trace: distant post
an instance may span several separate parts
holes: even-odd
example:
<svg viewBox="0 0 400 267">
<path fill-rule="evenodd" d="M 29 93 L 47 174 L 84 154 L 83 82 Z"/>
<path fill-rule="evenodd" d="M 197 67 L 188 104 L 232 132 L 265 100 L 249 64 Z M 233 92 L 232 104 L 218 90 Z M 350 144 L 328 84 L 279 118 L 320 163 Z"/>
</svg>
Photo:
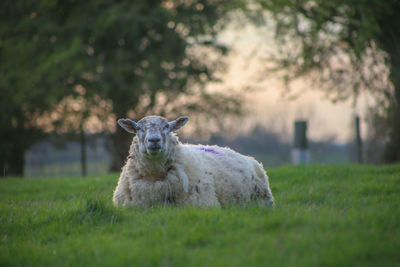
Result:
<svg viewBox="0 0 400 267">
<path fill-rule="evenodd" d="M 360 117 L 358 116 L 357 115 L 355 119 L 356 133 L 356 141 L 357 159 L 358 163 L 362 164 L 363 163 L 363 159 L 362 155 L 363 155 L 362 147 L 362 143 L 360 129 Z"/>
<path fill-rule="evenodd" d="M 5 162 L 4 166 L 3 164 L 3 177 L 7 177 L 8 175 L 8 162 Z"/>
<path fill-rule="evenodd" d="M 82 123 L 80 126 L 80 134 L 79 132 L 80 138 L 80 146 L 81 150 L 80 153 L 81 159 L 81 174 L 82 176 L 86 176 L 87 174 L 87 159 L 86 140 L 86 136 L 83 127 Z"/>
<path fill-rule="evenodd" d="M 309 164 L 310 158 L 310 153 L 308 148 L 307 131 L 307 121 L 295 121 L 294 128 L 295 128 L 294 135 L 294 146 L 292 150 L 292 162 L 294 165 L 305 164 Z"/>
</svg>

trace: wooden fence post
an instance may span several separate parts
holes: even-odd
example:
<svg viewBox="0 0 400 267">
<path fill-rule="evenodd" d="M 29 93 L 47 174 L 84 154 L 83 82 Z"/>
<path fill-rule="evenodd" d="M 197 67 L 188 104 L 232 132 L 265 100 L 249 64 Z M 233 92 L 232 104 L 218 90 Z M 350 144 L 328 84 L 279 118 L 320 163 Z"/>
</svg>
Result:
<svg viewBox="0 0 400 267">
<path fill-rule="evenodd" d="M 81 175 L 83 176 L 87 176 L 87 142 L 85 132 L 83 128 L 83 126 L 81 123 L 80 128 L 80 134 L 79 132 L 80 138 L 80 153 L 81 171 Z"/>
<path fill-rule="evenodd" d="M 363 153 L 361 136 L 360 129 L 360 117 L 358 116 L 357 115 L 355 119 L 356 133 L 356 143 L 357 159 L 358 163 L 362 164 L 363 162 Z"/>
<path fill-rule="evenodd" d="M 294 128 L 295 128 L 294 135 L 294 145 L 292 151 L 292 162 L 294 165 L 305 164 L 309 164 L 310 158 L 310 153 L 308 148 L 307 131 L 307 121 L 295 121 Z"/>
</svg>

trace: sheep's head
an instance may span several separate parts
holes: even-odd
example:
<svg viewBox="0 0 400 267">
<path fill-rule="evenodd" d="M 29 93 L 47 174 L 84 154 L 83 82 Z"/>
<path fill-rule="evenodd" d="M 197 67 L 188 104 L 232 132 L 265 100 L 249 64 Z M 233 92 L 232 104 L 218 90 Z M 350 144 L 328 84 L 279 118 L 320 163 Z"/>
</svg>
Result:
<svg viewBox="0 0 400 267">
<path fill-rule="evenodd" d="M 162 117 L 158 116 L 149 116 L 142 119 L 136 123 L 129 119 L 119 119 L 118 124 L 127 131 L 131 133 L 136 134 L 139 140 L 139 144 L 140 152 L 148 155 L 149 156 L 157 156 L 161 155 L 168 150 L 168 136 L 170 132 L 176 131 L 186 124 L 189 118 L 187 117 L 180 117 L 174 121 L 168 122 L 168 120 Z"/>
</svg>

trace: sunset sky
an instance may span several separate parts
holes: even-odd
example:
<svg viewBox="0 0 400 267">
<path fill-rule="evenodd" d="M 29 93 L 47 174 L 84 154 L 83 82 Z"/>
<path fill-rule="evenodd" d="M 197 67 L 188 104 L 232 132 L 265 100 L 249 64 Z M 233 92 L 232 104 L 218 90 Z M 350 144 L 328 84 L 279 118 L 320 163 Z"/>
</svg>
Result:
<svg viewBox="0 0 400 267">
<path fill-rule="evenodd" d="M 330 139 L 340 143 L 348 141 L 354 137 L 354 128 L 353 124 L 356 113 L 364 118 L 368 100 L 365 96 L 360 98 L 355 106 L 351 100 L 334 104 L 325 97 L 323 93 L 317 90 L 302 90 L 307 87 L 305 81 L 299 81 L 294 87 L 293 93 L 286 94 L 281 80 L 272 77 L 263 79 L 263 75 L 267 75 L 264 70 L 266 62 L 265 57 L 267 53 L 273 53 L 275 46 L 272 31 L 257 29 L 249 24 L 243 27 L 233 24 L 220 34 L 220 41 L 232 48 L 228 61 L 227 71 L 223 76 L 223 83 L 214 86 L 224 88 L 232 88 L 236 90 L 241 90 L 247 87 L 258 88 L 244 94 L 244 102 L 249 111 L 246 129 L 257 123 L 265 126 L 269 129 L 280 134 L 291 142 L 294 121 L 298 119 L 305 119 L 309 120 L 308 137 L 314 140 L 323 140 Z M 366 125 L 362 124 L 362 135 L 366 136 Z M 293 100 L 289 100 L 293 94 L 298 96 Z"/>
</svg>

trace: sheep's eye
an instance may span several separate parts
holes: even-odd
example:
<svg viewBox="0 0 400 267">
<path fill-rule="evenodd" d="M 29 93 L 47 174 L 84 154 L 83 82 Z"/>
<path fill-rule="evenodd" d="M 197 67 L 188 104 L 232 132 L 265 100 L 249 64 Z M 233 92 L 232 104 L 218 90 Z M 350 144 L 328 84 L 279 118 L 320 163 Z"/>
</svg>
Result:
<svg viewBox="0 0 400 267">
<path fill-rule="evenodd" d="M 137 126 L 136 126 L 136 130 L 139 131 L 143 130 L 139 127 Z"/>
<path fill-rule="evenodd" d="M 167 130 L 169 127 L 169 125 L 165 125 L 167 126 L 164 126 L 164 130 Z"/>
</svg>

